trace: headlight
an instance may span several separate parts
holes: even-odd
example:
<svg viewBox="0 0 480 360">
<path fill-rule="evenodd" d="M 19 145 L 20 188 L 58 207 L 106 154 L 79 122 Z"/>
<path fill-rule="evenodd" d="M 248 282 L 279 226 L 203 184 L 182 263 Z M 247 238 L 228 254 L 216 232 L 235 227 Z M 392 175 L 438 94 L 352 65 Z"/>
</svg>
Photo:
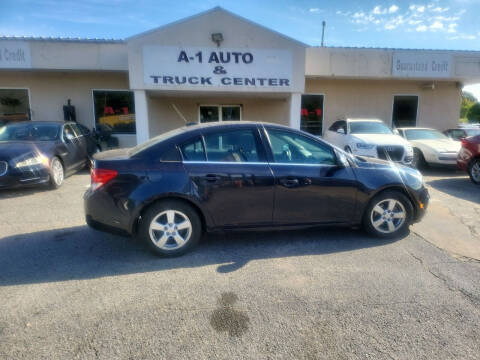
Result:
<svg viewBox="0 0 480 360">
<path fill-rule="evenodd" d="M 362 143 L 357 143 L 356 146 L 358 149 L 363 149 L 367 150 L 371 149 L 376 145 L 372 144 Z"/>
<path fill-rule="evenodd" d="M 20 168 L 33 166 L 40 165 L 48 166 L 49 164 L 49 158 L 42 154 L 33 154 L 32 152 L 32 154 L 25 156 L 22 157 L 23 159 L 19 161 L 16 161 L 15 166 L 16 168 Z"/>
</svg>

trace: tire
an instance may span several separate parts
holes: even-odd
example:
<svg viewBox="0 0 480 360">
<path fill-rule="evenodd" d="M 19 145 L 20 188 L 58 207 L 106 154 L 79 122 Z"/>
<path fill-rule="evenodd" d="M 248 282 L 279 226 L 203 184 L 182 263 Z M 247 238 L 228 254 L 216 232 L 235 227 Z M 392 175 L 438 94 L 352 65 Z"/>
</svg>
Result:
<svg viewBox="0 0 480 360">
<path fill-rule="evenodd" d="M 65 173 L 64 168 L 62 163 L 58 157 L 53 157 L 50 164 L 50 185 L 52 189 L 58 189 L 63 183 L 65 177 Z"/>
<path fill-rule="evenodd" d="M 402 235 L 406 233 L 412 221 L 414 211 L 411 201 L 401 192 L 393 190 L 386 190 L 375 196 L 369 203 L 365 211 L 363 218 L 363 226 L 368 233 L 380 238 L 394 238 Z"/>
<path fill-rule="evenodd" d="M 426 162 L 423 154 L 419 149 L 415 148 L 414 147 L 414 152 L 413 156 L 412 165 L 414 168 L 419 169 L 425 168 L 427 167 L 427 163 Z"/>
<path fill-rule="evenodd" d="M 480 159 L 476 158 L 478 159 L 473 159 L 470 163 L 468 169 L 468 173 L 472 182 L 477 185 L 480 185 Z"/>
<path fill-rule="evenodd" d="M 142 218 L 139 231 L 140 238 L 145 241 L 152 251 L 161 256 L 170 257 L 180 256 L 187 252 L 197 245 L 202 235 L 202 224 L 199 216 L 196 210 L 189 205 L 181 201 L 175 200 L 164 200 L 153 205 L 148 209 Z M 186 228 L 179 229 L 182 224 Z"/>
</svg>

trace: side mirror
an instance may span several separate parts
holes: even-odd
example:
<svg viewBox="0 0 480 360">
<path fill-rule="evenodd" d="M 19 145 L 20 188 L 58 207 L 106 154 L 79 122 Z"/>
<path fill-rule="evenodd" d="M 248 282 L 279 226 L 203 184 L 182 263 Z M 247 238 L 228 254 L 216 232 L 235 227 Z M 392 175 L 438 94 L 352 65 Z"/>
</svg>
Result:
<svg viewBox="0 0 480 360">
<path fill-rule="evenodd" d="M 344 128 L 339 128 L 338 130 L 337 128 L 337 133 L 344 135 L 345 135 L 345 131 Z"/>
</svg>

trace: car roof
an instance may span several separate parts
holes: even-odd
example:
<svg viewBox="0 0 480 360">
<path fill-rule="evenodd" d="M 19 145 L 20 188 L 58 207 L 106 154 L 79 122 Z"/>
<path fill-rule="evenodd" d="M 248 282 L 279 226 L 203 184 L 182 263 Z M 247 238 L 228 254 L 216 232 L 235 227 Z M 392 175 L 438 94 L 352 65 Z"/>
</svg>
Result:
<svg viewBox="0 0 480 360">
<path fill-rule="evenodd" d="M 343 119 L 344 121 L 351 122 L 356 122 L 365 121 L 376 122 L 385 123 L 382 120 L 373 118 L 346 118 L 348 119 Z"/>
</svg>

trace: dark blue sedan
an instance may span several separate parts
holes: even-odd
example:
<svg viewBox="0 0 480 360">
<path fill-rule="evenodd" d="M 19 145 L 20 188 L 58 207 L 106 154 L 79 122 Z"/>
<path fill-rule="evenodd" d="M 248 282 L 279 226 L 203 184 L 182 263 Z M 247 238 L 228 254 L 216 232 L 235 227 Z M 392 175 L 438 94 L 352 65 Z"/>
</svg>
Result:
<svg viewBox="0 0 480 360">
<path fill-rule="evenodd" d="M 65 177 L 83 168 L 89 164 L 89 159 L 93 153 L 100 149 L 96 144 L 96 140 L 88 129 L 81 125 L 73 122 L 27 121 L 23 122 L 11 123 L 0 127 L 0 189 L 45 184 L 50 184 L 54 189 L 61 186 Z"/>
<path fill-rule="evenodd" d="M 279 125 L 238 121 L 187 126 L 161 135 L 131 149 L 108 151 L 95 155 L 92 182 L 84 197 L 87 224 L 98 229 L 120 231 L 143 238 L 156 253 L 167 256 L 180 255 L 193 247 L 199 240 L 203 231 L 261 228 L 292 228 L 325 225 L 354 226 L 362 224 L 367 231 L 379 237 L 394 237 L 406 232 L 410 224 L 421 219 L 426 209 L 429 197 L 421 175 L 417 170 L 380 160 L 354 157 L 307 133 Z"/>
</svg>

